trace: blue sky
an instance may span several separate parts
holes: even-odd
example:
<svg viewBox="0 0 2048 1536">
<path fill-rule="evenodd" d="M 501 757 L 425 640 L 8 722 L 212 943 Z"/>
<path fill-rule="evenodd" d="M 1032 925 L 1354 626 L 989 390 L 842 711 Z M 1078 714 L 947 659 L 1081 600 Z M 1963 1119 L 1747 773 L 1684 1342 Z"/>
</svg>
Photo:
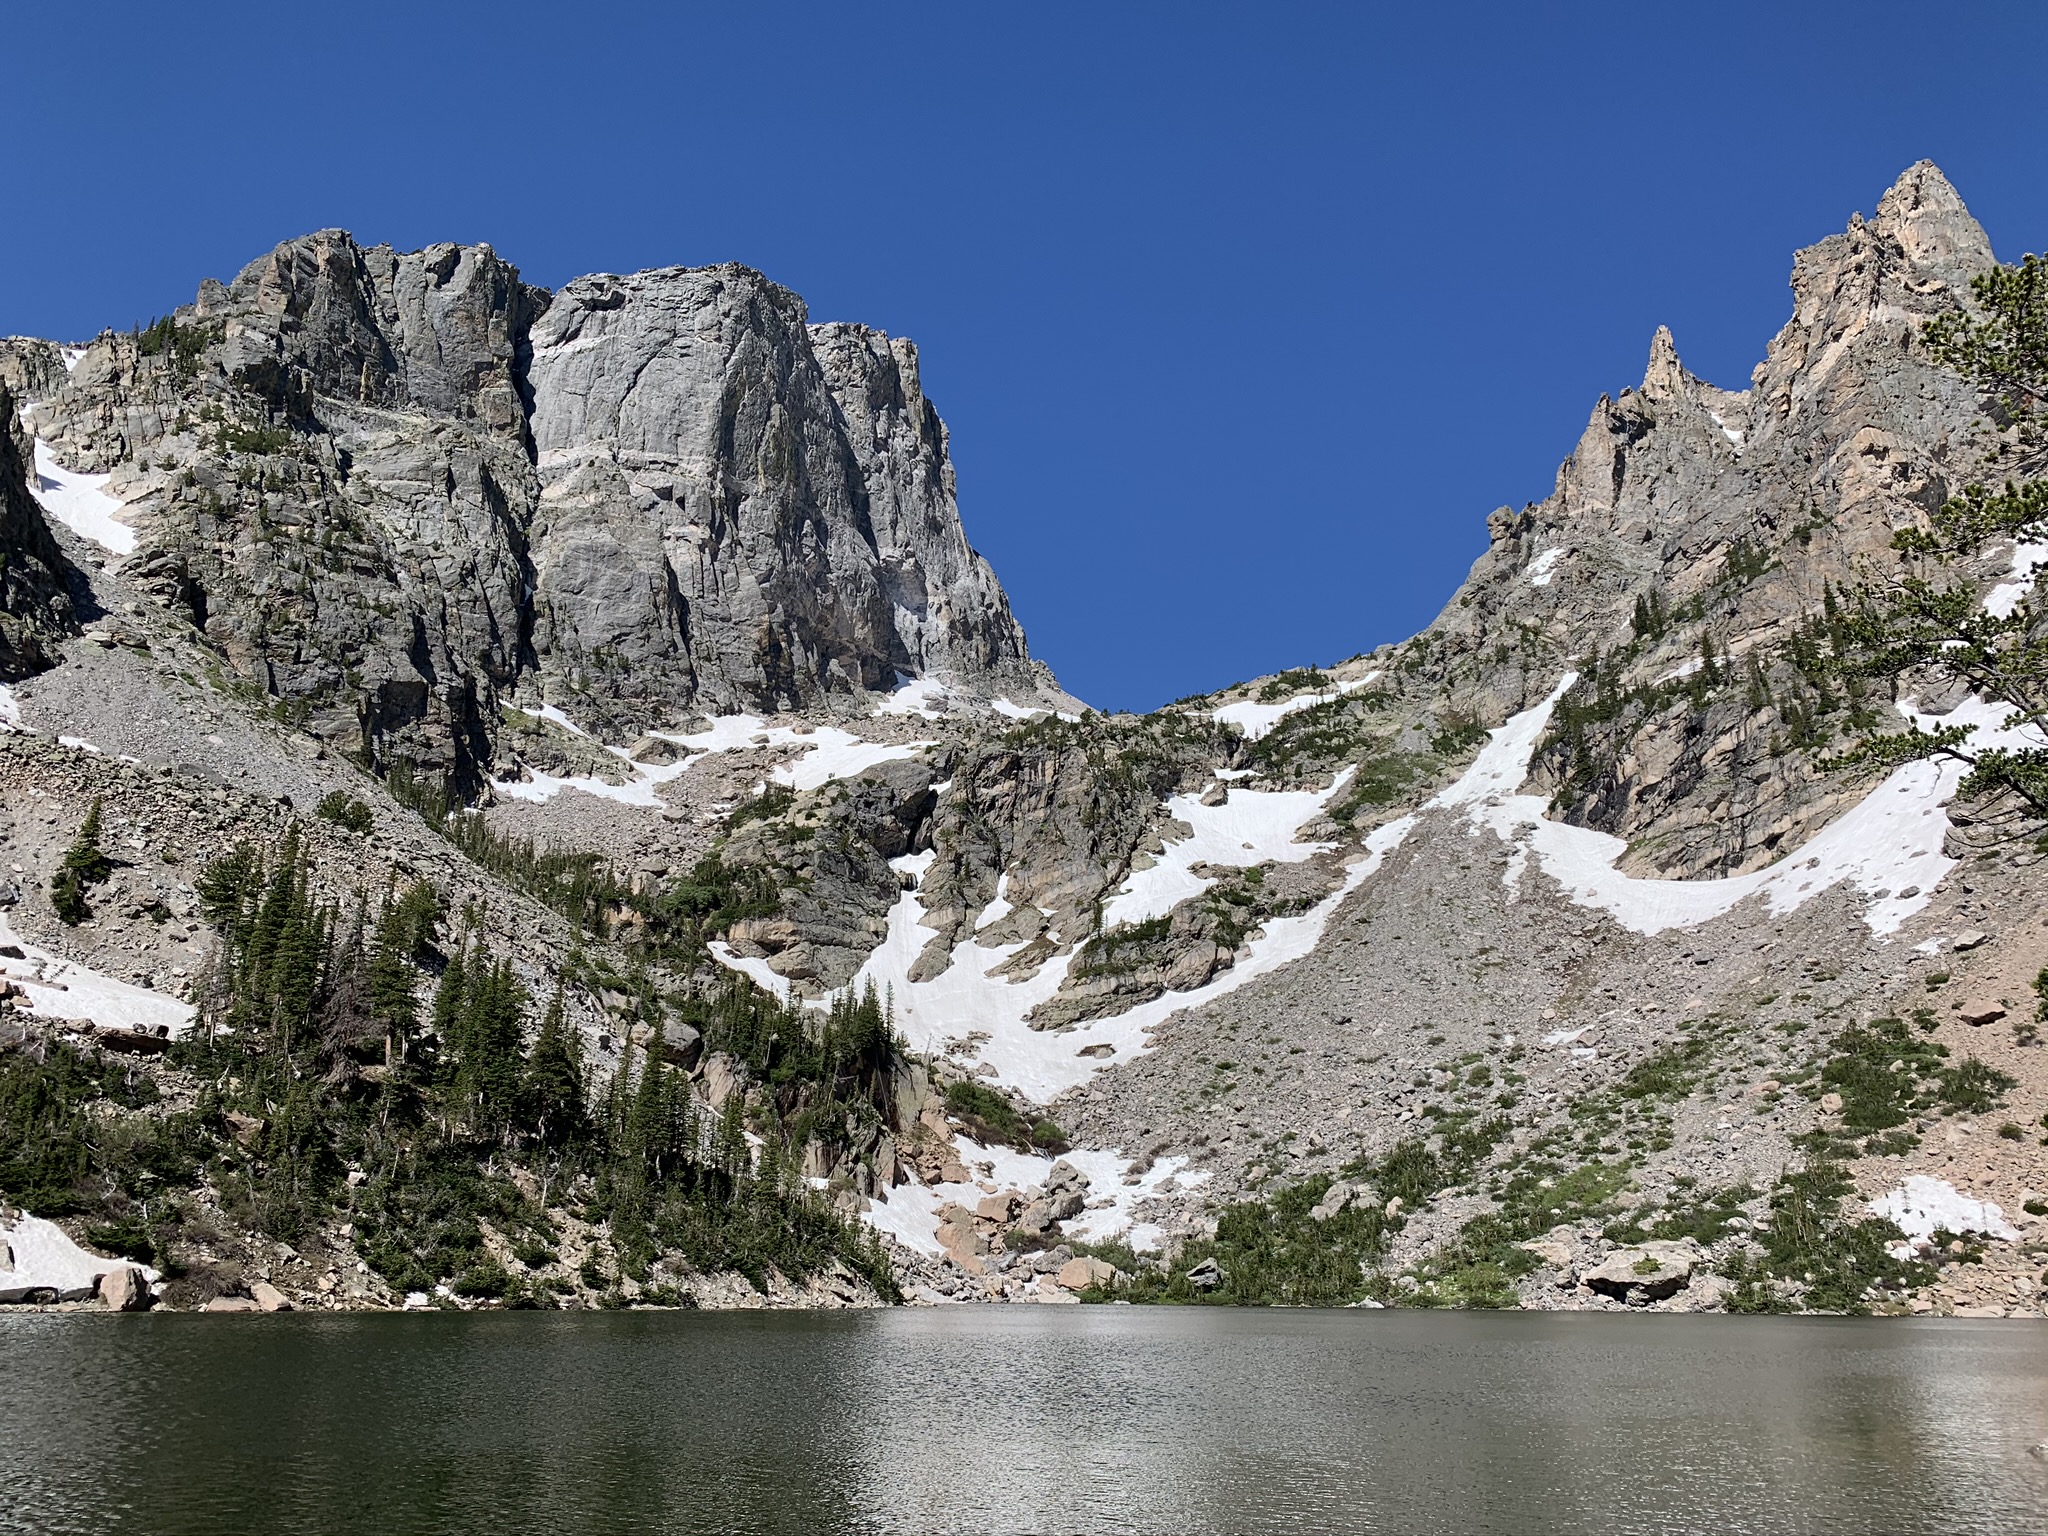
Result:
<svg viewBox="0 0 2048 1536">
<path fill-rule="evenodd" d="M 2037 108 L 2048 8 L 2010 4 L 1364 5 L 523 4 L 70 4 L 9 13 L 9 194 L 0 213 L 0 331 L 73 338 L 150 319 L 289 235 L 340 224 L 367 241 L 487 240 L 543 285 L 589 271 L 743 260 L 807 296 L 814 319 L 858 319 L 920 342 L 927 386 L 951 426 L 969 535 L 995 564 L 1040 656 L 1093 704 L 1140 708 L 1287 665 L 1333 660 L 1410 633 L 1430 620 L 1483 547 L 1487 511 L 1545 495 L 1597 397 L 1638 381 L 1654 326 L 1669 323 L 1692 370 L 1738 387 L 1787 313 L 1790 254 L 1872 207 L 1901 168 L 1925 155 L 1948 171 L 2006 258 L 2048 246 L 2048 119 Z"/>
</svg>

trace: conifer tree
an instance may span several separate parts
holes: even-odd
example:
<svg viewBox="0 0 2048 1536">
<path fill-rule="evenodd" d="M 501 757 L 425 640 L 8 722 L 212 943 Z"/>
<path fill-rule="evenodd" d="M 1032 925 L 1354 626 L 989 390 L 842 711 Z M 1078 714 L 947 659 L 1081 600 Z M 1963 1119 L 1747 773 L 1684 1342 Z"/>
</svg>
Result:
<svg viewBox="0 0 2048 1536">
<path fill-rule="evenodd" d="M 103 810 L 102 799 L 96 795 L 50 886 L 52 907 L 59 919 L 70 926 L 76 926 L 91 915 L 86 893 L 90 886 L 103 882 L 111 874 L 112 866 L 100 845 Z"/>
<path fill-rule="evenodd" d="M 2040 726 L 2048 717 L 2048 594 L 2030 590 L 2010 603 L 1986 604 L 1966 569 L 1991 547 L 2008 539 L 2021 548 L 2048 542 L 2048 286 L 2048 262 L 2030 254 L 2017 266 L 2001 266 L 1972 280 L 1972 309 L 1943 315 L 1925 326 L 1922 337 L 1933 356 L 1977 386 L 1992 421 L 2004 429 L 1990 456 L 2005 474 L 2001 489 L 1974 483 L 1932 515 L 1927 526 L 1902 529 L 1892 542 L 1906 561 L 1901 574 L 1863 585 L 1839 620 L 1839 667 L 1847 675 L 1889 682 L 1895 696 L 1956 686 L 2010 711 L 2007 727 Z M 2005 793 L 2016 807 L 2036 818 L 2048 817 L 2048 746 L 1981 747 L 1966 725 L 1938 725 L 1869 735 L 1839 763 L 1880 768 L 1927 757 L 1946 757 L 1969 766 L 1960 792 L 1972 796 Z"/>
<path fill-rule="evenodd" d="M 558 1146 L 580 1139 L 586 1134 L 588 1117 L 584 1089 L 581 1049 L 576 1032 L 566 1024 L 564 991 L 558 984 L 552 997 L 527 1065 L 525 1104 L 528 1122 L 543 1145 Z"/>
</svg>

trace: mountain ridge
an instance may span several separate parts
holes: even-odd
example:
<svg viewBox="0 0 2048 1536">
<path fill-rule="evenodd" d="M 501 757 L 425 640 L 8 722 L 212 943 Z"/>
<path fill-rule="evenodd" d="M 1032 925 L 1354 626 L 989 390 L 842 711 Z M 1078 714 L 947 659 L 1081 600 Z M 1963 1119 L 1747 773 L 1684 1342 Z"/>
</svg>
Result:
<svg viewBox="0 0 2048 1536">
<path fill-rule="evenodd" d="M 540 299 L 482 246 L 379 256 L 331 234 L 288 243 L 148 337 L 102 337 L 59 383 L 47 344 L 0 349 L 0 378 L 42 381 L 31 421 L 73 476 L 102 471 L 142 540 L 133 556 L 79 559 L 101 620 L 10 698 L 24 724 L 100 750 L 12 733 L 0 769 L 65 809 L 17 818 L 18 920 L 92 964 L 170 986 L 140 916 L 61 933 L 39 880 L 124 755 L 208 794 L 360 799 L 361 854 L 321 834 L 309 880 L 338 897 L 428 877 L 485 917 L 438 929 L 425 975 L 478 942 L 540 999 L 554 989 L 602 1084 L 672 1037 L 686 1102 L 751 1129 L 765 1178 L 784 1155 L 840 1217 L 887 1235 L 893 1272 L 914 1298 L 1047 1300 L 1072 1295 L 1558 1307 L 2039 1309 L 2024 1272 L 2048 1170 L 2021 1122 L 2048 1109 L 2032 1015 L 2038 854 L 1976 833 L 1982 808 L 1951 806 L 1958 775 L 1921 764 L 1873 784 L 1830 771 L 1830 753 L 1901 705 L 1830 671 L 1835 594 L 1896 560 L 1891 544 L 1991 461 L 1976 393 L 1925 352 L 1920 327 L 1959 306 L 1993 252 L 1946 178 L 1922 161 L 1863 217 L 1794 257 L 1792 310 L 1742 392 L 1696 380 L 1659 327 L 1639 387 L 1600 400 L 1546 500 L 1491 514 L 1489 550 L 1422 633 L 1334 666 L 1267 676 L 1141 716 L 1077 710 L 1036 664 L 960 525 L 942 424 L 922 394 L 914 348 L 854 325 L 812 326 L 795 297 L 739 267 L 587 277 Z M 817 1040 L 866 996 L 899 1038 L 851 1103 L 791 1097 L 774 1041 Z M 1986 1264 L 1960 1270 L 1899 1200 L 1920 1178 L 1974 1206 Z M 121 911 L 189 907 L 199 852 L 180 842 L 169 878 L 122 873 Z M 736 976 L 782 1030 L 713 1045 L 701 1037 Z M 586 1238 L 628 1298 L 708 1277 L 634 1275 L 613 1214 Z M 1828 1255 L 1779 1253 L 1775 1212 L 1823 1198 Z M 1873 1109 L 1865 1054 L 1914 1063 L 1900 1104 Z M 1967 574 L 2023 603 L 2031 572 L 1994 548 Z M 550 858 L 583 859 L 588 887 L 547 884 Z M 1967 700 L 1925 697 L 1915 708 L 1975 720 Z M 132 793 L 121 826 L 151 840 Z"/>
</svg>

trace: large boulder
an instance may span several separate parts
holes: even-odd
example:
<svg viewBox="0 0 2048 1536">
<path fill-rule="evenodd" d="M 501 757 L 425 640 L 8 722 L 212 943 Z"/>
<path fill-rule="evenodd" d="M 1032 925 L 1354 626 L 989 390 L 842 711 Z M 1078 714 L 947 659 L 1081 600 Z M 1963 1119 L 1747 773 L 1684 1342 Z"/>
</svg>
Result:
<svg viewBox="0 0 2048 1536">
<path fill-rule="evenodd" d="M 1081 1291 L 1094 1287 L 1111 1285 L 1120 1277 L 1120 1271 L 1106 1261 L 1092 1257 L 1078 1257 L 1062 1266 L 1055 1277 L 1059 1286 L 1070 1291 Z"/>
<path fill-rule="evenodd" d="M 1690 1242 L 1653 1241 L 1617 1250 L 1581 1275 L 1581 1283 L 1592 1290 L 1634 1306 L 1668 1298 L 1688 1286 L 1699 1256 L 1696 1246 Z"/>
<path fill-rule="evenodd" d="M 268 1281 L 258 1280 L 251 1283 L 249 1287 L 251 1298 L 258 1310 L 269 1313 L 293 1310 L 293 1304 L 283 1292 Z"/>
<path fill-rule="evenodd" d="M 140 1269 L 124 1265 L 108 1270 L 99 1277 L 98 1288 L 101 1300 L 110 1312 L 137 1312 L 147 1310 L 155 1300 L 149 1282 Z"/>
</svg>

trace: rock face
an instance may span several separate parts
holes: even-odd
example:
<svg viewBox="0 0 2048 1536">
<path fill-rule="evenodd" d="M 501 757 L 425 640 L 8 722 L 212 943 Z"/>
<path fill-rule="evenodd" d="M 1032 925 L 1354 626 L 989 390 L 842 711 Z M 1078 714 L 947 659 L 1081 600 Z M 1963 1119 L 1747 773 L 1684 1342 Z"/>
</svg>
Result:
<svg viewBox="0 0 2048 1536">
<path fill-rule="evenodd" d="M 0 683 L 16 681 L 52 665 L 51 643 L 76 629 L 68 589 L 70 569 L 54 542 L 40 507 L 28 490 L 34 474 L 33 443 L 19 421 L 19 402 L 4 381 L 0 379 Z"/>
<path fill-rule="evenodd" d="M 1979 408 L 1971 389 L 1924 354 L 1921 327 L 1967 297 L 1969 280 L 1994 264 L 1988 239 L 1939 170 L 1925 161 L 1909 169 L 1865 219 L 1797 255 L 1792 273 L 1794 312 L 1743 391 L 1720 390 L 1685 371 L 1669 331 L 1656 332 L 1642 385 L 1600 402 L 1546 502 L 1492 515 L 1492 545 L 1420 644 L 1428 651 L 1420 670 L 1457 707 L 1490 724 L 1544 692 L 1569 665 L 1582 674 L 1539 761 L 1563 816 L 1630 840 L 1633 872 L 1666 876 L 1722 875 L 1758 867 L 1826 822 L 1857 787 L 1813 771 L 1813 755 L 1861 702 L 1826 681 L 1826 590 L 1893 567 L 1892 534 L 1940 505 L 1975 469 L 1964 437 Z"/>
<path fill-rule="evenodd" d="M 801 299 L 742 266 L 581 278 L 566 286 L 534 328 L 529 372 L 542 501 L 535 539 L 536 643 L 577 686 L 611 694 L 667 690 L 711 708 L 809 706 L 827 693 L 886 688 L 910 674 L 1021 675 L 1026 659 L 1022 636 L 987 565 L 964 543 L 942 425 L 919 389 L 915 348 L 855 326 L 809 327 Z"/>
<path fill-rule="evenodd" d="M 942 424 L 920 388 L 915 347 L 854 325 L 812 326 L 798 297 L 740 266 L 580 278 L 555 295 L 529 285 L 487 246 L 440 245 L 402 254 L 330 230 L 285 243 L 146 334 L 101 337 L 36 412 L 35 426 L 70 468 L 110 471 L 142 538 L 132 567 L 154 593 L 200 629 L 235 669 L 337 746 L 476 788 L 495 752 L 505 703 L 554 703 L 595 727 L 626 733 L 694 711 L 847 707 L 913 676 L 943 675 L 985 695 L 1043 686 L 993 572 L 965 543 Z"/>
</svg>

